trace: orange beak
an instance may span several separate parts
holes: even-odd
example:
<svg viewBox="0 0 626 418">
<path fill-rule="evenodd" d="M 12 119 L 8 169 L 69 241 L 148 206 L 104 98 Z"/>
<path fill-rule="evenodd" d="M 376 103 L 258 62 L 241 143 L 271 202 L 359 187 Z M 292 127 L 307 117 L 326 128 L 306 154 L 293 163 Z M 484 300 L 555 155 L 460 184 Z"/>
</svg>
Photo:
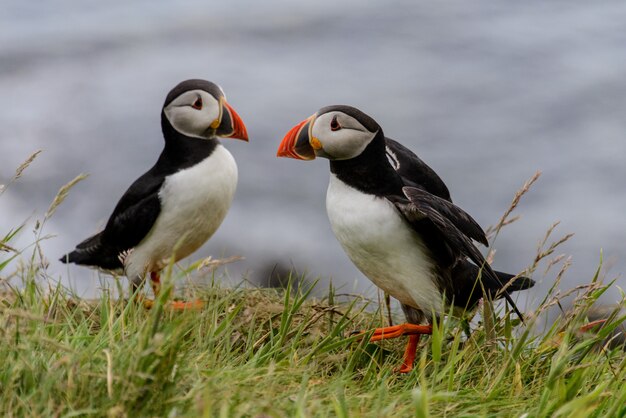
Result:
<svg viewBox="0 0 626 418">
<path fill-rule="evenodd" d="M 246 127 L 241 118 L 233 108 L 224 100 L 222 102 L 223 112 L 220 124 L 217 130 L 217 135 L 219 136 L 243 140 L 247 142 L 248 140 L 248 135 Z"/>
<path fill-rule="evenodd" d="M 316 115 L 312 115 L 289 130 L 281 142 L 277 152 L 277 156 L 304 160 L 310 160 L 315 159 L 315 150 L 310 142 L 312 137 L 310 131 L 314 122 Z"/>
</svg>

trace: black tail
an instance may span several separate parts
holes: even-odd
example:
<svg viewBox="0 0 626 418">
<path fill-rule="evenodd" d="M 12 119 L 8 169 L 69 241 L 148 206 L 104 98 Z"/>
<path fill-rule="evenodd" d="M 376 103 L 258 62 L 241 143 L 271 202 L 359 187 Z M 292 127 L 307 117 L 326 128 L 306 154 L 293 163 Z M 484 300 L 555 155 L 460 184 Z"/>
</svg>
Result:
<svg viewBox="0 0 626 418">
<path fill-rule="evenodd" d="M 60 261 L 64 263 L 86 264 L 86 262 L 81 255 L 78 250 L 75 250 L 62 256 L 59 260 Z"/>
<path fill-rule="evenodd" d="M 509 283 L 515 276 L 504 272 L 494 271 L 498 280 L 494 280 L 487 274 L 482 274 L 482 285 L 478 282 L 479 268 L 475 265 L 467 261 L 458 265 L 454 268 L 452 273 L 454 282 L 454 305 L 466 309 L 471 310 L 483 296 L 483 286 L 485 292 L 492 298 L 505 298 L 511 303 L 510 293 L 521 290 L 529 289 L 535 285 L 535 281 L 526 277 L 517 277 L 513 282 Z M 522 318 L 514 303 L 512 305 L 520 317 Z"/>
<path fill-rule="evenodd" d="M 77 245 L 75 249 L 69 253 L 62 256 L 59 260 L 64 263 L 73 263 L 77 264 L 98 267 L 108 270 L 114 270 L 123 267 L 118 255 L 120 251 L 108 247 L 101 242 L 101 233 L 88 238 Z"/>
<path fill-rule="evenodd" d="M 78 248 L 62 256 L 59 260 L 64 263 L 74 263 L 80 265 L 87 265 L 89 266 L 94 265 L 98 265 L 96 257 L 91 253 L 83 249 L 78 249 Z"/>
<path fill-rule="evenodd" d="M 522 276 L 517 277 L 516 279 L 509 284 L 509 282 L 516 276 L 514 275 L 498 271 L 495 271 L 496 274 L 505 287 L 507 292 L 509 293 L 522 290 L 525 290 L 533 287 L 536 283 L 535 281 L 529 278 Z"/>
</svg>

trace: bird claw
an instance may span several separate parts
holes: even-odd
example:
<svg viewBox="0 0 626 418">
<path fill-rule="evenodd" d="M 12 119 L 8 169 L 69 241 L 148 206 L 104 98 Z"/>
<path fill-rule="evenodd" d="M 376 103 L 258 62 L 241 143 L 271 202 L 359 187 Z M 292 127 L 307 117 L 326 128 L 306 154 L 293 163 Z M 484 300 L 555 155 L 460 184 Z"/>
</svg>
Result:
<svg viewBox="0 0 626 418">
<path fill-rule="evenodd" d="M 404 374 L 409 373 L 413 370 L 413 366 L 412 364 L 408 365 L 406 364 L 402 364 L 402 365 L 395 368 L 394 367 L 394 371 L 395 373 Z"/>
</svg>

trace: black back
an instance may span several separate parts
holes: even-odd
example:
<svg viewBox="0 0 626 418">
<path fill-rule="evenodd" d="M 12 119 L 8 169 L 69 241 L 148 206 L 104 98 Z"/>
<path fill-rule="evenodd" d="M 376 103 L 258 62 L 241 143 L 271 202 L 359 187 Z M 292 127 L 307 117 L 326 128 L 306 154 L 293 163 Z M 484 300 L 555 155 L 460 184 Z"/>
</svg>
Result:
<svg viewBox="0 0 626 418">
<path fill-rule="evenodd" d="M 397 172 L 401 177 L 405 186 L 419 187 L 434 195 L 452 202 L 448 188 L 434 170 L 425 163 L 415 154 L 409 149 L 395 140 L 389 138 L 385 138 L 388 157 Z"/>
</svg>

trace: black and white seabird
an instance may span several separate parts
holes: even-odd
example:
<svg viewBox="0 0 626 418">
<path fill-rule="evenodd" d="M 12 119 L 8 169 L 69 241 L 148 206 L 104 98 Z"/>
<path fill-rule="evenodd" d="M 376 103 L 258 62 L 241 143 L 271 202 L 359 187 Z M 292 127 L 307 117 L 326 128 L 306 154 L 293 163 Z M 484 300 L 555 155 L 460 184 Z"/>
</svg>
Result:
<svg viewBox="0 0 626 418">
<path fill-rule="evenodd" d="M 432 323 L 433 317 L 447 314 L 451 305 L 457 315 L 474 307 L 485 292 L 492 297 L 505 297 L 518 315 L 522 316 L 508 292 L 530 288 L 535 284 L 532 280 L 521 277 L 509 284 L 514 275 L 493 271 L 471 240 L 488 245 L 485 233 L 472 217 L 452 203 L 448 189 L 436 173 L 411 151 L 399 143 L 384 136 L 382 128 L 370 117 L 354 107 L 338 105 L 325 107 L 291 129 L 281 142 L 276 156 L 307 160 L 322 157 L 329 159 L 331 175 L 326 200 L 327 211 L 333 232 L 351 260 L 361 272 L 387 293 L 400 301 L 409 323 L 375 330 L 372 341 L 406 335 L 410 336 L 400 372 L 408 372 L 412 369 L 420 334 L 432 333 L 432 325 L 421 325 L 425 321 Z"/>
<path fill-rule="evenodd" d="M 173 260 L 177 261 L 193 253 L 213 235 L 223 220 L 230 207 L 236 189 L 238 173 L 234 158 L 217 137 L 235 138 L 248 141 L 247 130 L 241 118 L 227 102 L 223 90 L 213 82 L 197 79 L 182 81 L 166 97 L 161 114 L 161 123 L 165 146 L 155 165 L 133 183 L 118 202 L 103 230 L 78 244 L 75 250 L 61 257 L 61 261 L 96 267 L 105 270 L 125 274 L 136 288 L 141 284 L 146 273 L 151 273 L 154 290 L 158 291 L 158 272 Z"/>
</svg>

